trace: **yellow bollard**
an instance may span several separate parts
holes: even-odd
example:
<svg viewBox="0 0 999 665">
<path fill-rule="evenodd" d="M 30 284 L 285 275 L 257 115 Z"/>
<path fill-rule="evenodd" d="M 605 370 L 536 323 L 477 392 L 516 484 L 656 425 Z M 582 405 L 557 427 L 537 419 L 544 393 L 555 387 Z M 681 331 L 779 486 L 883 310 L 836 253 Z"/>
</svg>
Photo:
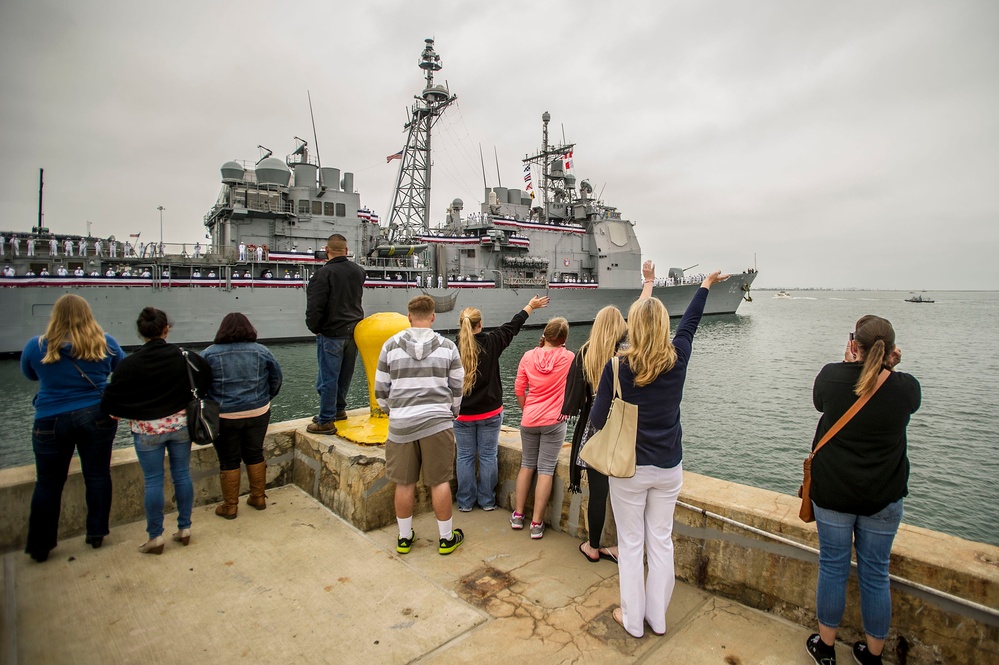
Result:
<svg viewBox="0 0 999 665">
<path fill-rule="evenodd" d="M 351 416 L 345 423 L 341 422 L 337 424 L 339 436 L 355 443 L 370 445 L 383 444 L 387 438 L 388 421 L 387 416 L 378 406 L 374 394 L 375 373 L 381 348 L 389 338 L 410 326 L 407 316 L 393 312 L 380 312 L 367 317 L 357 324 L 354 331 L 354 339 L 364 366 L 368 384 L 370 411 L 369 416 Z"/>
</svg>

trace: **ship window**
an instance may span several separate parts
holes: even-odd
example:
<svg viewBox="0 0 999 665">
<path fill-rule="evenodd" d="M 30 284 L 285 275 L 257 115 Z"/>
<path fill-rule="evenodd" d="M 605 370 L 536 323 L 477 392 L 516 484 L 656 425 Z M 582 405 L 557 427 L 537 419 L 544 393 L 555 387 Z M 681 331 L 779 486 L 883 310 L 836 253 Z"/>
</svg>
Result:
<svg viewBox="0 0 999 665">
<path fill-rule="evenodd" d="M 313 215 L 321 215 L 323 206 L 321 201 L 311 201 L 311 211 Z"/>
<path fill-rule="evenodd" d="M 469 249 L 467 250 L 466 251 L 466 256 L 469 258 L 474 258 L 475 256 L 475 249 Z"/>
<path fill-rule="evenodd" d="M 336 213 L 336 217 L 346 217 L 346 207 L 344 203 L 335 203 Z"/>
<path fill-rule="evenodd" d="M 335 212 L 334 211 L 334 202 L 324 202 L 324 210 L 323 214 L 330 217 L 334 216 Z"/>
<path fill-rule="evenodd" d="M 310 214 L 310 202 L 306 200 L 300 200 L 298 203 L 298 214 Z"/>
</svg>

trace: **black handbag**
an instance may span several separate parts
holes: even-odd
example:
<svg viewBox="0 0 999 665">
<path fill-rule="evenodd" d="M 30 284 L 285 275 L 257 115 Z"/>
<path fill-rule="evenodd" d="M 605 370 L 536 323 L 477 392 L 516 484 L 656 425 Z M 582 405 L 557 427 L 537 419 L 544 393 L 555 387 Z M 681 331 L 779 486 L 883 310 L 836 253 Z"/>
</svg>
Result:
<svg viewBox="0 0 999 665">
<path fill-rule="evenodd" d="M 220 423 L 220 403 L 199 396 L 197 388 L 195 383 L 187 350 L 181 349 L 187 369 L 192 397 L 186 408 L 187 423 L 189 436 L 194 443 L 201 445 L 212 444 L 218 435 Z"/>
</svg>

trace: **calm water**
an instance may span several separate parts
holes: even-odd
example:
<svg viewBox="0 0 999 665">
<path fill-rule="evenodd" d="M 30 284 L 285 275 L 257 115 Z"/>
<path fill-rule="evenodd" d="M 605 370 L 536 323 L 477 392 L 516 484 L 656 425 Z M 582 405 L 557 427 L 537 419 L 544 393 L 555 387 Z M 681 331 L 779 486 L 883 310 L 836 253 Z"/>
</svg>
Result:
<svg viewBox="0 0 999 665">
<path fill-rule="evenodd" d="M 773 292 L 757 291 L 754 302 L 744 304 L 738 314 L 704 319 L 696 337 L 682 407 L 685 470 L 793 495 L 800 482 L 801 461 L 807 453 L 819 414 L 811 406 L 812 381 L 823 364 L 840 360 L 847 336 L 857 318 L 870 312 L 892 320 L 904 358 L 898 369 L 914 374 L 922 383 L 923 403 L 908 428 L 911 472 L 905 522 L 999 546 L 999 514 L 990 509 L 999 506 L 995 454 L 999 431 L 995 412 L 999 390 L 999 339 L 989 331 L 999 330 L 999 292 L 933 292 L 934 304 L 905 304 L 906 292 L 802 291 L 789 300 L 773 299 Z M 33 463 L 30 440 L 34 385 L 21 376 L 16 360 L 0 360 L 0 408 L 8 420 L 0 438 L 0 467 Z M 283 420 L 314 415 L 319 404 L 315 391 L 315 346 L 311 343 L 271 345 L 285 372 L 285 383 L 273 406 L 273 420 Z M 513 381 L 520 355 L 537 342 L 538 330 L 524 330 L 503 356 L 506 425 L 518 425 L 519 413 L 513 393 Z M 348 407 L 355 408 L 367 405 L 367 387 L 359 364 Z M 578 325 L 571 330 L 568 345 L 574 350 L 585 340 L 590 328 Z M 546 321 L 551 310 L 535 313 L 531 322 Z M 117 446 L 131 445 L 127 435 L 119 435 Z"/>
</svg>

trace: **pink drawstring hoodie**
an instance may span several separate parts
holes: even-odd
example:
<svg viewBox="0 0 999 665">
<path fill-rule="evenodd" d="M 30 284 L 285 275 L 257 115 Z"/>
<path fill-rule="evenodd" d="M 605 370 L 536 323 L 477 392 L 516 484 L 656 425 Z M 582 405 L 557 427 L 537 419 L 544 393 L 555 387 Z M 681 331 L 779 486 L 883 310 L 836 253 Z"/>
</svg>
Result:
<svg viewBox="0 0 999 665">
<path fill-rule="evenodd" d="M 561 420 L 561 412 L 567 375 L 574 357 L 572 352 L 563 346 L 552 348 L 537 347 L 526 352 L 519 363 L 515 383 L 515 393 L 518 397 L 526 395 L 521 425 L 525 427 L 537 427 L 555 424 Z"/>
</svg>

